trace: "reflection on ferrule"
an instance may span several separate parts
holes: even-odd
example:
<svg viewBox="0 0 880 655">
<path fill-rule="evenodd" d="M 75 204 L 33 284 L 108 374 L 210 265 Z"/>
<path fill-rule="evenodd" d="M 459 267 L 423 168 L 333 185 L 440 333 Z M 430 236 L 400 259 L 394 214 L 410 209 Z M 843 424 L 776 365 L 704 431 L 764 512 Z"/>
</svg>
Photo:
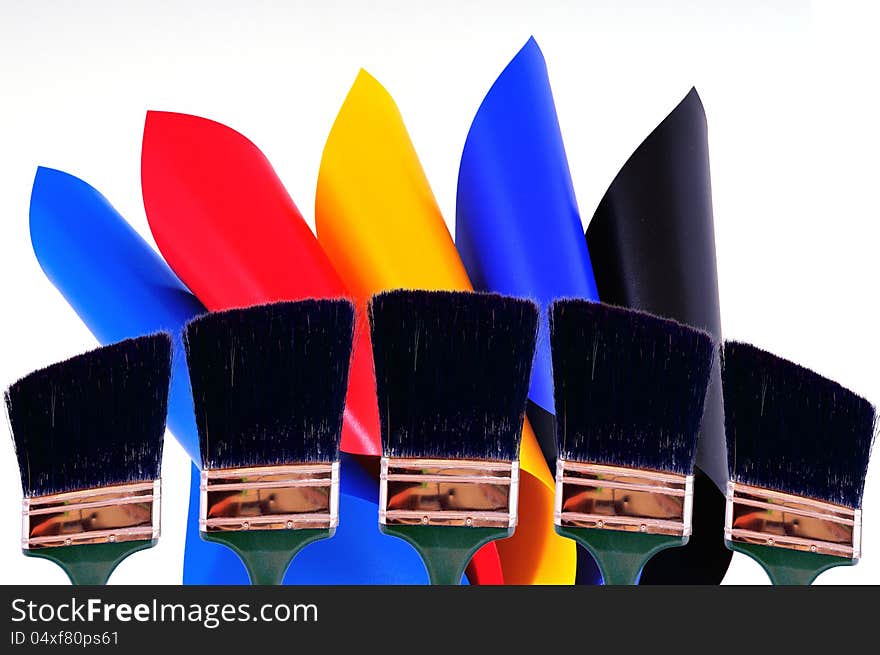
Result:
<svg viewBox="0 0 880 655">
<path fill-rule="evenodd" d="M 860 558 L 861 534 L 861 510 L 814 499 L 729 481 L 727 487 L 727 495 L 724 538 L 732 542 L 747 543 L 835 556 L 856 560 Z"/>
<path fill-rule="evenodd" d="M 381 462 L 379 512 L 379 523 L 386 525 L 419 525 L 511 528 L 516 526 L 519 482 L 519 462 L 470 460 L 399 458 L 382 457 Z"/>
<path fill-rule="evenodd" d="M 160 480 L 122 484 L 35 497 L 24 498 L 22 508 L 22 549 L 34 549 L 76 545 L 95 544 L 157 539 L 160 532 Z"/>
<path fill-rule="evenodd" d="M 589 528 L 686 537 L 690 535 L 693 500 L 693 476 L 656 471 L 569 461 L 557 459 L 554 523 L 558 526 L 570 528 Z"/>
<path fill-rule="evenodd" d="M 303 529 L 330 529 L 338 526 L 339 462 L 334 462 L 202 470 L 201 474 L 199 527 L 202 532 Z"/>
</svg>

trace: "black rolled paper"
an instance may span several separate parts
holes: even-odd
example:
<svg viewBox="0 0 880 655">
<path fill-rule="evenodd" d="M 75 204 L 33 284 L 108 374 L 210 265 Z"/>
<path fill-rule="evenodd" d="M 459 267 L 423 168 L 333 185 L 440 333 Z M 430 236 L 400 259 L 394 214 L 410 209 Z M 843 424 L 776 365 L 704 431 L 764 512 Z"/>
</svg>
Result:
<svg viewBox="0 0 880 655">
<path fill-rule="evenodd" d="M 683 100 L 637 148 L 607 190 L 585 233 L 601 301 L 653 313 L 704 329 L 721 342 L 721 332 L 706 119 L 704 108 L 695 88 Z M 696 458 L 693 533 L 687 546 L 664 551 L 655 556 L 644 568 L 639 584 L 720 584 L 732 556 L 723 544 L 724 499 L 727 471 L 719 361 L 715 361 L 710 382 Z"/>
</svg>

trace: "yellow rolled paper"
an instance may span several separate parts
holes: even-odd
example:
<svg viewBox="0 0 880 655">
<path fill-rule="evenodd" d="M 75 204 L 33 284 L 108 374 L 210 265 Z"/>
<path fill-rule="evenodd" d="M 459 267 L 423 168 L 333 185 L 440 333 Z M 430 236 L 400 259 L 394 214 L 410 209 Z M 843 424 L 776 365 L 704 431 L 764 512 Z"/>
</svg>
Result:
<svg viewBox="0 0 880 655">
<path fill-rule="evenodd" d="M 366 302 L 374 293 L 399 288 L 442 290 L 472 290 L 471 284 L 444 221 L 399 112 L 389 92 L 363 69 L 358 75 L 334 123 L 324 149 L 318 178 L 315 207 L 318 240 L 358 302 Z M 574 584 L 576 568 L 576 548 L 573 542 L 555 535 L 553 524 L 554 481 L 527 420 L 524 425 L 520 459 L 522 469 L 518 525 L 513 538 L 496 542 L 506 584 Z"/>
</svg>

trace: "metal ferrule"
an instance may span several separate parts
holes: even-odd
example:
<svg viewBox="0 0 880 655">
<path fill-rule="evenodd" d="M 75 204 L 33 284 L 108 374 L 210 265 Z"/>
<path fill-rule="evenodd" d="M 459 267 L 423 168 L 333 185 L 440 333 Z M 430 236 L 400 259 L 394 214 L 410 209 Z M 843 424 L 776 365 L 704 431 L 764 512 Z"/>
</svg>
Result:
<svg viewBox="0 0 880 655">
<path fill-rule="evenodd" d="M 693 476 L 648 470 L 593 464 L 557 459 L 554 523 L 558 526 L 570 528 L 588 528 L 664 535 L 689 536 L 692 530 Z"/>
<path fill-rule="evenodd" d="M 379 523 L 386 525 L 424 525 L 511 528 L 516 526 L 519 483 L 519 462 L 382 457 L 381 462 L 379 512 Z"/>
<path fill-rule="evenodd" d="M 160 532 L 160 480 L 155 480 L 102 487 L 35 497 L 25 498 L 22 505 L 22 549 L 36 549 L 75 545 L 94 544 L 157 539 Z"/>
<path fill-rule="evenodd" d="M 800 496 L 728 481 L 724 537 L 731 542 L 749 543 L 836 556 L 857 560 L 860 556 L 861 540 L 861 510 Z"/>
<path fill-rule="evenodd" d="M 338 526 L 339 462 L 323 464 L 303 464 L 202 470 L 200 485 L 200 511 L 199 526 L 201 532 L 302 529 L 330 529 Z"/>
</svg>

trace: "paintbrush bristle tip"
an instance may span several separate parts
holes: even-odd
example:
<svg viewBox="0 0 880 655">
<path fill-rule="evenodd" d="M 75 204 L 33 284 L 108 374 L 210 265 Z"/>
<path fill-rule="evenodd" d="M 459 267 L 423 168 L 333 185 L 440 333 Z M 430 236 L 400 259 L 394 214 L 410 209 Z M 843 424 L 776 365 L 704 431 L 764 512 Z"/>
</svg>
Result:
<svg viewBox="0 0 880 655">
<path fill-rule="evenodd" d="M 25 497 L 32 497 L 131 482 L 154 480 L 159 477 L 171 370 L 171 337 L 166 332 L 123 341 L 94 350 L 34 372 L 14 383 L 4 395 Z"/>
<path fill-rule="evenodd" d="M 549 310 L 557 426 L 557 443 L 560 457 L 568 460 L 692 475 L 705 397 L 716 350 L 712 337 L 704 331 L 639 311 L 578 299 L 554 301 Z"/>
<path fill-rule="evenodd" d="M 351 302 L 345 299 L 311 299 L 299 301 L 280 302 L 207 314 L 193 320 L 185 328 L 184 337 L 203 467 L 210 469 L 337 461 L 338 457 L 353 335 L 355 310 Z"/>
<path fill-rule="evenodd" d="M 368 306 L 374 357 L 383 452 L 387 457 L 418 457 L 510 461 L 517 459 L 537 333 L 538 309 L 532 301 L 498 295 L 470 292 L 398 290 L 375 295 Z"/>
<path fill-rule="evenodd" d="M 724 344 L 722 360 L 722 379 L 730 479 L 736 482 L 808 497 L 856 508 L 860 507 L 871 448 L 876 429 L 875 409 L 870 402 L 837 383 L 811 370 L 746 343 L 729 341 Z"/>
</svg>

